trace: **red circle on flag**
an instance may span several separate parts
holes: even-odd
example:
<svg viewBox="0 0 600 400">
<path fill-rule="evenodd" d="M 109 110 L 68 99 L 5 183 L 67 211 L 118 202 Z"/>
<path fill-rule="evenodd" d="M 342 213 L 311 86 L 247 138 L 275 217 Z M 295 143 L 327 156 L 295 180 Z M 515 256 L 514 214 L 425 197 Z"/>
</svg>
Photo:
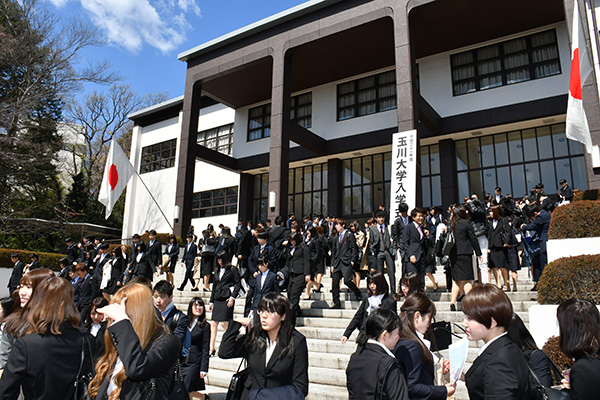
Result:
<svg viewBox="0 0 600 400">
<path fill-rule="evenodd" d="M 117 169 L 116 165 L 112 164 L 109 170 L 108 181 L 112 192 L 116 186 L 119 178 Z"/>
</svg>

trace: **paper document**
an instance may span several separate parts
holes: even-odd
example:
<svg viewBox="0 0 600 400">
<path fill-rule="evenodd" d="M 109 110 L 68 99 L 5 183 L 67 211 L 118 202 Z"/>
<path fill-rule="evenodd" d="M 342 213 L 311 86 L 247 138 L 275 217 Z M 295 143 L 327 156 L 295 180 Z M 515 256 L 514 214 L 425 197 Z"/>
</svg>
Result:
<svg viewBox="0 0 600 400">
<path fill-rule="evenodd" d="M 463 338 L 449 346 L 450 372 L 450 382 L 455 383 L 460 378 L 464 368 L 466 362 L 468 351 L 469 346 L 469 342 L 467 338 Z"/>
</svg>

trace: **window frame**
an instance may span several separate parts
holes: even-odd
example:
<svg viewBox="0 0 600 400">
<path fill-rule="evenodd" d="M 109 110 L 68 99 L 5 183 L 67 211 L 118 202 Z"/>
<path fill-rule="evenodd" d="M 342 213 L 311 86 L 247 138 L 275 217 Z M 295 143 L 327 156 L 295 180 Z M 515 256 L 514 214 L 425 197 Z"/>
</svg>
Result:
<svg viewBox="0 0 600 400">
<path fill-rule="evenodd" d="M 248 112 L 247 137 L 248 142 L 262 139 L 270 137 L 271 119 L 271 103 L 266 103 L 249 109 Z M 253 118 L 251 116 L 253 111 L 260 110 L 260 114 Z M 258 127 L 256 128 L 251 128 L 252 121 L 257 121 Z M 252 133 L 254 133 L 257 132 L 258 136 L 252 138 Z"/>
<path fill-rule="evenodd" d="M 175 160 L 177 152 L 177 139 L 173 139 L 153 144 L 148 146 L 142 147 L 140 163 L 140 174 L 152 172 L 170 168 L 175 166 Z M 169 157 L 163 157 L 165 151 L 169 151 Z"/>
<path fill-rule="evenodd" d="M 193 194 L 192 201 L 192 218 L 202 218 L 226 215 L 237 214 L 238 208 L 238 198 L 239 190 L 237 185 L 228 187 L 213 189 L 207 191 L 197 192 Z"/>
<path fill-rule="evenodd" d="M 395 70 L 391 70 L 345 82 L 339 83 L 336 88 L 336 121 L 338 122 L 391 110 L 396 109 L 398 105 Z M 365 93 L 370 90 L 375 90 L 375 97 L 364 101 L 359 100 L 361 93 Z M 381 96 L 381 89 L 388 86 L 393 86 L 393 94 L 386 96 Z M 352 104 L 341 106 L 341 97 L 352 97 Z M 369 105 L 375 105 L 374 111 L 368 112 L 361 112 L 361 108 Z M 366 87 L 360 87 L 362 83 L 367 81 L 374 78 L 374 84 Z M 383 76 L 388 75 L 393 75 L 392 81 L 381 83 Z M 340 113 L 352 110 L 352 115 L 342 117 Z M 384 102 L 393 100 L 393 106 L 383 107 Z M 346 92 L 344 88 L 352 86 L 352 89 Z"/>
</svg>

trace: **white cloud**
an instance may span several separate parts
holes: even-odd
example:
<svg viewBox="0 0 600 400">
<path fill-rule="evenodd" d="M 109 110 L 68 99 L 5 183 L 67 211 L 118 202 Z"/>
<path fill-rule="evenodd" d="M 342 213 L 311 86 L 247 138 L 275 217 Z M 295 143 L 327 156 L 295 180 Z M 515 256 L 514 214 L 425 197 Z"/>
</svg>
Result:
<svg viewBox="0 0 600 400">
<path fill-rule="evenodd" d="M 94 24 L 103 31 L 109 42 L 119 45 L 132 52 L 137 52 L 146 44 L 156 48 L 164 53 L 168 53 L 184 42 L 186 33 L 191 28 L 187 17 L 191 13 L 200 17 L 200 9 L 195 0 L 79 0 L 82 7 L 87 13 Z M 49 0 L 59 8 L 70 0 Z"/>
</svg>

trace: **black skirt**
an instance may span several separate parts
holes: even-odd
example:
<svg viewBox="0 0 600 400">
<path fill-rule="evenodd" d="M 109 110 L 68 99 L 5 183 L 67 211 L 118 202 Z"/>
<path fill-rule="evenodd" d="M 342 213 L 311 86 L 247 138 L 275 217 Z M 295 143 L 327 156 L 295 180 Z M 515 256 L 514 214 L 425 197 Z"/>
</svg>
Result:
<svg viewBox="0 0 600 400">
<path fill-rule="evenodd" d="M 474 279 L 474 274 L 472 260 L 472 255 L 457 255 L 456 259 L 452 265 L 452 276 L 454 281 L 470 281 Z"/>
<path fill-rule="evenodd" d="M 508 270 L 513 271 L 517 271 L 521 269 L 519 256 L 518 255 L 517 250 L 515 247 L 511 247 L 507 249 L 508 269 Z"/>
<path fill-rule="evenodd" d="M 209 276 L 212 274 L 214 265 L 215 257 L 216 256 L 212 255 L 206 254 L 207 255 L 202 255 L 201 260 L 201 272 L 202 276 Z"/>
<path fill-rule="evenodd" d="M 489 265 L 488 263 L 489 268 L 508 268 L 507 253 L 507 248 L 503 247 L 497 248 L 499 247 L 495 247 L 490 249 L 491 250 L 488 259 Z"/>
<path fill-rule="evenodd" d="M 215 301 L 213 307 L 212 315 L 211 320 L 218 322 L 227 322 L 233 320 L 234 307 L 227 307 L 227 301 Z"/>
<path fill-rule="evenodd" d="M 203 378 L 200 378 L 200 363 L 194 363 L 190 365 L 186 365 L 181 367 L 181 371 L 183 376 L 185 385 L 188 391 L 188 392 L 205 390 L 205 383 Z"/>
</svg>

